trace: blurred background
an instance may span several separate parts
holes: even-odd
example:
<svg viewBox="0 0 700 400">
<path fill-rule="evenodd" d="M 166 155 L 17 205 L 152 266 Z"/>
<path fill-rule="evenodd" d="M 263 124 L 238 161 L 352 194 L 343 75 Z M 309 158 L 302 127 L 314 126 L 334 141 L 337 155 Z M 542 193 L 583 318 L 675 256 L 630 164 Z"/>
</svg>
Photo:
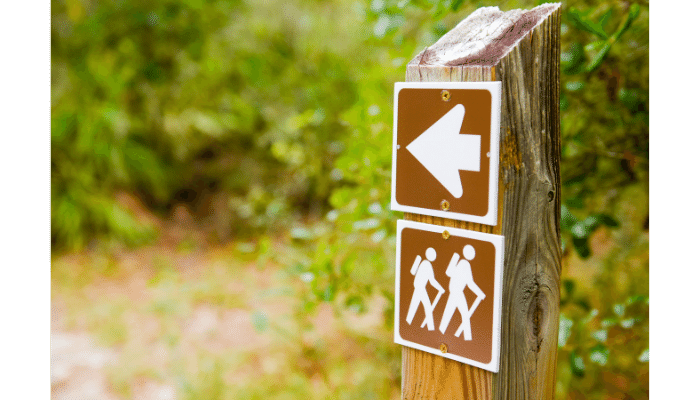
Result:
<svg viewBox="0 0 700 400">
<path fill-rule="evenodd" d="M 53 398 L 146 399 L 384 399 L 400 397 L 400 346 L 393 344 L 395 222 L 402 214 L 389 211 L 390 192 L 393 82 L 404 80 L 406 62 L 479 7 L 531 8 L 542 2 L 526 1 L 403 0 L 137 1 L 52 0 L 51 5 L 51 236 L 52 240 L 51 297 L 51 377 Z M 563 262 L 557 386 L 557 399 L 648 399 L 649 379 L 649 232 L 648 191 L 649 144 L 648 1 L 574 0 L 563 3 L 561 68 L 562 214 Z"/>
</svg>

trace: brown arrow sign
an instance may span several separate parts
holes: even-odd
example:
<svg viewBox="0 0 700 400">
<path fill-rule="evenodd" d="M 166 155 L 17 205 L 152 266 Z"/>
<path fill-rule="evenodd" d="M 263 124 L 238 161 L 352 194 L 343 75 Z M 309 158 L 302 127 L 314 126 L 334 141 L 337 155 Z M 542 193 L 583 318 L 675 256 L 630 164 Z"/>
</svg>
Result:
<svg viewBox="0 0 700 400">
<path fill-rule="evenodd" d="M 495 235 L 410 221 L 399 220 L 397 227 L 396 292 L 395 305 L 395 342 L 407 346 L 492 371 L 497 373 L 500 342 L 500 325 L 503 261 L 503 237 Z"/>
<path fill-rule="evenodd" d="M 403 211 L 493 225 L 497 224 L 497 205 L 501 82 L 458 82 L 410 83 L 395 84 L 393 161 L 392 178 L 392 210 Z"/>
</svg>

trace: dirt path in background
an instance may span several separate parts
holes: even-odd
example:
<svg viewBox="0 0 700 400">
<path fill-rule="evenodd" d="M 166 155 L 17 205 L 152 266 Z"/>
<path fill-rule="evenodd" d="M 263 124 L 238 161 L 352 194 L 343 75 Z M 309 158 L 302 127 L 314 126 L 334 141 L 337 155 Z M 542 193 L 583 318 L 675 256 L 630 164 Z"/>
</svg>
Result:
<svg viewBox="0 0 700 400">
<path fill-rule="evenodd" d="M 171 374 L 171 365 L 175 360 L 204 351 L 214 354 L 230 351 L 253 355 L 263 370 L 280 364 L 263 352 L 279 340 L 269 329 L 263 333 L 256 329 L 255 312 L 274 323 L 292 312 L 292 303 L 283 288 L 297 283 L 274 273 L 280 269 L 273 265 L 262 268 L 253 263 L 243 267 L 227 287 L 228 291 L 239 293 L 243 299 L 251 299 L 238 307 L 224 307 L 203 302 L 196 304 L 182 317 L 172 317 L 164 322 L 175 324 L 178 335 L 176 351 L 164 344 L 165 328 L 163 319 L 143 311 L 152 308 L 159 294 L 148 284 L 155 274 L 151 265 L 153 259 L 166 260 L 182 281 L 194 285 L 213 279 L 206 275 L 222 264 L 222 254 L 230 258 L 232 249 L 220 249 L 196 253 L 182 254 L 172 249 L 147 248 L 115 255 L 115 277 L 98 276 L 77 291 L 86 301 L 68 301 L 75 293 L 54 289 L 52 297 L 51 368 L 52 400 L 95 399 L 116 400 L 126 398 L 149 400 L 173 400 L 178 398 L 177 382 Z M 128 333 L 124 342 L 112 347 L 101 346 L 86 325 L 84 314 L 94 303 L 109 301 L 130 301 L 130 306 L 120 315 L 113 315 L 126 321 Z M 331 343 L 343 342 L 340 322 L 328 305 L 321 305 L 312 321 L 314 337 L 325 337 Z M 52 268 L 90 268 L 94 258 L 89 255 L 60 257 L 54 260 Z M 345 321 L 358 329 L 375 327 L 382 324 L 381 306 L 376 308 L 381 311 Z M 114 376 L 129 370 L 135 371 L 132 377 L 119 378 L 126 382 L 128 395 L 113 386 Z M 261 372 L 250 369 L 239 374 L 243 377 Z"/>
<path fill-rule="evenodd" d="M 144 315 L 128 310 L 125 319 L 128 325 L 129 338 L 124 345 L 111 348 L 99 345 L 92 334 L 79 322 L 71 330 L 67 326 L 67 315 L 72 312 L 80 321 L 82 310 L 68 310 L 61 295 L 55 294 L 52 300 L 51 359 L 51 376 L 52 400 L 98 399 L 115 400 L 123 397 L 116 394 L 108 376 L 109 369 L 131 361 L 122 358 L 127 352 L 125 347 L 147 350 L 148 368 L 167 374 L 168 349 L 158 340 L 161 333 L 160 320 L 155 316 Z M 145 248 L 132 252 L 121 253 L 115 257 L 119 279 L 98 277 L 80 290 L 82 294 L 97 301 L 111 298 L 120 299 L 126 298 L 133 303 L 133 309 L 146 306 L 153 301 L 153 294 L 147 283 L 154 275 L 150 261 L 156 259 L 166 262 L 184 279 L 196 282 L 201 273 L 211 267 L 212 261 L 209 253 L 189 254 L 184 255 L 170 249 Z M 221 313 L 217 306 L 197 305 L 184 321 L 177 322 L 182 327 L 180 341 L 183 347 L 191 350 L 204 349 L 211 351 L 233 348 L 243 351 L 254 351 L 269 343 L 269 337 L 256 334 L 250 316 L 252 311 L 245 309 L 229 309 Z M 147 400 L 173 400 L 178 397 L 174 384 L 144 377 L 136 379 L 130 386 L 131 398 Z M 251 287 L 232 285 L 231 290 L 254 293 L 267 288 L 268 280 L 252 268 L 245 268 L 245 281 L 257 283 Z M 81 263 L 83 268 L 89 268 L 91 256 L 73 256 L 58 260 L 59 267 L 79 268 Z M 134 365 L 135 370 L 144 366 Z"/>
</svg>

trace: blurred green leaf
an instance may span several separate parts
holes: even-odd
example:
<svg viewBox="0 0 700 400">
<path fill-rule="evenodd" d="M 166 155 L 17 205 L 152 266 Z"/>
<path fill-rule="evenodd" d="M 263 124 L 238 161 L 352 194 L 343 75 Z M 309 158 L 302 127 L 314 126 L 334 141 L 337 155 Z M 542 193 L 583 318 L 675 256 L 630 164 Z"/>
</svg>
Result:
<svg viewBox="0 0 700 400">
<path fill-rule="evenodd" d="M 360 231 L 362 231 L 374 229 L 380 226 L 380 221 L 376 218 L 370 218 L 358 221 L 357 221 L 353 223 L 353 230 Z"/>
<path fill-rule="evenodd" d="M 559 326 L 558 345 L 560 348 L 564 346 L 568 340 L 571 334 L 571 330 L 573 326 L 573 321 L 561 315 Z"/>
<path fill-rule="evenodd" d="M 463 4 L 465 0 L 451 0 L 451 5 L 450 7 L 452 11 L 457 11 L 461 6 Z"/>
<path fill-rule="evenodd" d="M 354 295 L 348 297 L 345 302 L 346 307 L 358 313 L 363 313 L 367 310 L 365 302 L 362 296 Z"/>
<path fill-rule="evenodd" d="M 601 326 L 604 328 L 609 328 L 617 324 L 618 320 L 615 318 L 606 318 L 601 322 Z"/>
<path fill-rule="evenodd" d="M 574 236 L 572 242 L 573 246 L 576 250 L 580 257 L 585 259 L 590 256 L 591 252 L 588 242 L 587 237 L 581 238 Z"/>
<path fill-rule="evenodd" d="M 330 302 L 335 298 L 336 290 L 335 286 L 334 285 L 330 285 L 326 287 L 326 288 L 323 292 L 322 296 L 322 300 L 326 302 Z"/>
<path fill-rule="evenodd" d="M 598 20 L 598 24 L 604 31 L 606 26 L 612 19 L 613 13 L 613 10 L 611 6 Z"/>
<path fill-rule="evenodd" d="M 607 330 L 603 329 L 599 330 L 598 330 L 592 333 L 593 338 L 600 342 L 605 342 L 607 339 L 607 334 L 608 334 Z"/>
<path fill-rule="evenodd" d="M 562 283 L 563 286 L 565 290 L 565 296 L 567 297 L 571 296 L 574 292 L 575 288 L 575 282 L 571 279 L 564 279 Z"/>
<path fill-rule="evenodd" d="M 585 371 L 585 366 L 583 358 L 577 355 L 573 352 L 570 355 L 570 363 L 571 369 L 573 374 L 580 377 L 584 375 Z"/>
<path fill-rule="evenodd" d="M 610 351 L 604 344 L 599 344 L 590 350 L 589 358 L 591 361 L 600 365 L 606 365 L 608 361 L 610 355 Z"/>
<path fill-rule="evenodd" d="M 259 311 L 254 311 L 251 316 L 251 320 L 256 332 L 260 333 L 266 330 L 268 326 L 268 319 L 267 315 L 263 312 Z"/>
<path fill-rule="evenodd" d="M 624 328 L 628 329 L 630 328 L 635 324 L 636 320 L 635 318 L 630 318 L 620 321 L 620 326 L 622 326 Z"/>
<path fill-rule="evenodd" d="M 586 72 L 591 72 L 597 69 L 601 65 L 608 53 L 612 47 L 612 43 L 609 42 L 601 43 L 598 51 L 597 49 L 597 53 L 588 64 L 586 67 Z M 595 47 L 598 48 L 598 46 Z"/>
<path fill-rule="evenodd" d="M 642 353 L 638 358 L 638 361 L 643 362 L 649 362 L 649 349 L 645 349 Z"/>
<path fill-rule="evenodd" d="M 310 230 L 306 228 L 302 227 L 294 227 L 296 228 L 292 228 L 290 232 L 290 236 L 295 239 L 302 240 L 310 240 L 314 238 L 314 236 Z"/>
<path fill-rule="evenodd" d="M 635 19 L 639 16 L 641 9 L 639 4 L 635 3 L 630 6 L 627 16 L 625 20 L 622 24 L 614 34 L 615 40 L 618 40 L 622 34 L 623 34 L 628 30 Z"/>
<path fill-rule="evenodd" d="M 580 90 L 584 88 L 584 83 L 579 81 L 570 81 L 565 84 L 566 89 L 569 91 L 576 91 Z"/>
<path fill-rule="evenodd" d="M 569 104 L 570 104 L 566 95 L 562 94 L 560 98 L 560 111 L 565 111 L 567 108 L 568 110 Z"/>
<path fill-rule="evenodd" d="M 625 306 L 622 304 L 616 304 L 613 306 L 613 310 L 615 314 L 619 317 L 621 317 L 624 315 L 625 311 Z"/>
<path fill-rule="evenodd" d="M 631 296 L 626 300 L 627 305 L 632 305 L 632 304 L 644 302 L 648 304 L 649 297 L 648 296 L 638 295 L 634 295 L 636 296 Z"/>
<path fill-rule="evenodd" d="M 603 225 L 609 227 L 619 227 L 619 222 L 609 215 L 602 213 L 594 214 L 589 217 L 591 221 L 588 223 L 593 226 Z"/>
<path fill-rule="evenodd" d="M 561 207 L 561 227 L 565 230 L 570 231 L 577 222 L 576 218 L 569 210 L 567 206 L 563 205 Z"/>
<path fill-rule="evenodd" d="M 648 102 L 648 98 L 647 94 L 643 91 L 639 89 L 631 89 L 621 88 L 618 92 L 618 99 L 631 111 L 635 113 L 644 111 L 644 105 Z"/>
<path fill-rule="evenodd" d="M 569 75 L 579 73 L 583 67 L 585 60 L 585 56 L 584 49 L 583 45 L 579 42 L 574 42 L 569 46 L 567 50 L 563 51 L 561 55 L 561 65 L 563 72 Z"/>
<path fill-rule="evenodd" d="M 602 39 L 607 39 L 608 37 L 607 33 L 603 29 L 600 22 L 597 23 L 590 20 L 588 17 L 587 13 L 574 9 L 570 9 L 566 14 L 570 22 L 577 28 L 588 32 L 598 36 Z"/>
</svg>

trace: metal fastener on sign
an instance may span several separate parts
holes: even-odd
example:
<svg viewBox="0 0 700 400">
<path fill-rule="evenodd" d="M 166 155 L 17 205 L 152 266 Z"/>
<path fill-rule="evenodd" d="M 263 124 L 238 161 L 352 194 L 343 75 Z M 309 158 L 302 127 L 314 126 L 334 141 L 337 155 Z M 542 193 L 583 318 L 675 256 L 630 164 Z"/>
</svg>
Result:
<svg viewBox="0 0 700 400">
<path fill-rule="evenodd" d="M 450 92 L 447 90 L 442 90 L 441 94 L 442 100 L 446 102 L 450 100 L 451 96 Z"/>
<path fill-rule="evenodd" d="M 450 209 L 450 203 L 446 200 L 442 200 L 440 204 L 442 210 L 447 211 Z"/>
<path fill-rule="evenodd" d="M 450 235 L 449 231 L 445 230 L 444 232 L 443 230 L 442 236 L 445 240 L 449 239 Z"/>
<path fill-rule="evenodd" d="M 440 348 L 441 352 L 443 353 L 447 353 L 448 349 L 446 344 L 445 343 L 441 343 Z"/>
</svg>

